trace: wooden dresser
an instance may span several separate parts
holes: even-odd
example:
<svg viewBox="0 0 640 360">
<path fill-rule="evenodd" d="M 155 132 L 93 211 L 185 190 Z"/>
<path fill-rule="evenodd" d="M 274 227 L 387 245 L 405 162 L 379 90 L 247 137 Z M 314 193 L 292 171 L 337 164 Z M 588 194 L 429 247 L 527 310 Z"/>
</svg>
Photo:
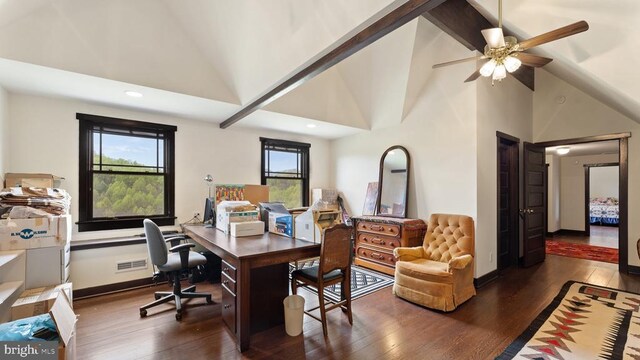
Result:
<svg viewBox="0 0 640 360">
<path fill-rule="evenodd" d="M 423 220 L 415 219 L 396 218 L 376 216 L 363 216 L 359 217 L 354 217 L 356 233 L 355 242 L 355 264 L 393 275 L 395 271 L 395 259 L 393 255 L 393 249 L 400 247 L 412 247 L 422 245 L 427 226 Z"/>
</svg>

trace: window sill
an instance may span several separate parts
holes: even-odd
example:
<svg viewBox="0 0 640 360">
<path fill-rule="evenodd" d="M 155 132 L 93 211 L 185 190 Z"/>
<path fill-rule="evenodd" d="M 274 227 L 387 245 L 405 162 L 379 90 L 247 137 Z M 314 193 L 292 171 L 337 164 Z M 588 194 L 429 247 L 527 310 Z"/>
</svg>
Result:
<svg viewBox="0 0 640 360">
<path fill-rule="evenodd" d="M 77 223 L 79 232 L 105 230 L 110 230 L 132 228 L 143 228 L 143 220 L 146 218 L 150 219 L 159 226 L 174 226 L 175 224 L 176 217 L 172 216 L 159 216 L 157 217 L 147 217 L 136 218 L 114 219 L 96 220 L 88 221 L 78 221 Z"/>
</svg>

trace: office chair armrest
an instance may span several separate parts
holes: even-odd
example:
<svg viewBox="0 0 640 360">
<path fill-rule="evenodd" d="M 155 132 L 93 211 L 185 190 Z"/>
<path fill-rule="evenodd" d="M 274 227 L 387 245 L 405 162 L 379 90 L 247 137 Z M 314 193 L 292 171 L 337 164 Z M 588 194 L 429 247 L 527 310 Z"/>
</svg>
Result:
<svg viewBox="0 0 640 360">
<path fill-rule="evenodd" d="M 195 247 L 195 244 L 187 243 L 183 244 L 181 244 L 170 248 L 169 251 L 175 253 L 175 252 L 179 252 L 181 263 L 181 268 L 184 269 L 188 269 L 188 265 L 189 255 L 190 248 Z"/>
<path fill-rule="evenodd" d="M 171 252 L 179 252 L 188 251 L 191 249 L 189 248 L 195 247 L 195 244 L 187 243 L 183 244 L 171 247 L 169 250 Z"/>
<path fill-rule="evenodd" d="M 171 246 L 174 247 L 180 244 L 180 242 L 186 240 L 186 237 L 182 235 L 175 235 L 177 236 L 172 236 L 168 238 L 165 238 L 165 242 L 170 243 Z"/>
</svg>

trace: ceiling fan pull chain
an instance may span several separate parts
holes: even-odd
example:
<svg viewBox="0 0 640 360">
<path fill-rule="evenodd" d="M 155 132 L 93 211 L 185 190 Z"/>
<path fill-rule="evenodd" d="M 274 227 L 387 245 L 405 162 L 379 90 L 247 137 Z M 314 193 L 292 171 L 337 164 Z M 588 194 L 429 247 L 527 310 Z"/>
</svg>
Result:
<svg viewBox="0 0 640 360">
<path fill-rule="evenodd" d="M 502 0 L 499 0 L 498 13 L 499 11 L 499 22 L 498 27 L 501 28 L 502 28 Z"/>
</svg>

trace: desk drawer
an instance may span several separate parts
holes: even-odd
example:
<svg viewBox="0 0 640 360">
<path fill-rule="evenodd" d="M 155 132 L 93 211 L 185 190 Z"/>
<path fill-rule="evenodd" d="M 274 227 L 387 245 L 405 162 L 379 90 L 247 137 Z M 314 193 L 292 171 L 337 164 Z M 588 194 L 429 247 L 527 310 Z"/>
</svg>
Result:
<svg viewBox="0 0 640 360">
<path fill-rule="evenodd" d="M 235 281 L 228 276 L 225 272 L 222 272 L 221 282 L 222 286 L 226 287 L 226 289 L 235 295 L 236 293 L 236 281 Z"/>
<path fill-rule="evenodd" d="M 376 234 L 362 232 L 358 232 L 356 247 L 363 245 L 374 246 L 384 248 L 393 251 L 394 248 L 401 246 L 401 239 L 396 237 L 392 237 Z"/>
<path fill-rule="evenodd" d="M 221 314 L 223 321 L 233 334 L 237 333 L 236 332 L 236 298 L 235 294 L 230 293 L 225 286 L 222 286 L 222 293 Z"/>
<path fill-rule="evenodd" d="M 401 227 L 396 224 L 391 224 L 377 223 L 365 221 L 359 221 L 357 224 L 357 231 L 361 231 L 383 235 L 395 237 L 400 237 L 401 233 Z"/>
<path fill-rule="evenodd" d="M 363 246 L 357 246 L 357 257 L 364 259 L 389 266 L 395 267 L 396 260 L 392 253 L 390 253 L 384 250 L 376 249 Z"/>
<path fill-rule="evenodd" d="M 236 268 L 228 263 L 226 261 L 222 260 L 221 272 L 227 275 L 231 280 L 236 281 Z"/>
</svg>

